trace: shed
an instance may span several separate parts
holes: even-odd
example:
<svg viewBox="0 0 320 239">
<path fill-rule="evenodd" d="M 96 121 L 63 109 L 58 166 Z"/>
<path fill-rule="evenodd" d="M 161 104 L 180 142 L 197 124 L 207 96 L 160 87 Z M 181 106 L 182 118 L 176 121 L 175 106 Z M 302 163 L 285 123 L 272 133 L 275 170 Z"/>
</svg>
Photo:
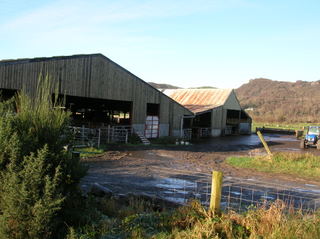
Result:
<svg viewBox="0 0 320 239">
<path fill-rule="evenodd" d="M 149 138 L 155 138 L 161 136 L 179 136 L 181 129 L 181 119 L 185 116 L 194 115 L 191 111 L 147 83 L 113 61 L 101 54 L 89 54 L 87 55 L 80 55 L 49 57 L 27 59 L 5 60 L 0 61 L 0 90 L 4 97 L 10 97 L 17 91 L 23 88 L 31 94 L 35 91 L 38 80 L 40 74 L 45 75 L 49 75 L 54 82 L 58 83 L 59 87 L 59 93 L 66 96 L 66 106 L 72 113 L 74 125 L 81 125 L 85 124 L 91 127 L 101 127 L 109 125 L 120 125 L 132 127 L 136 132 L 142 133 Z"/>
<path fill-rule="evenodd" d="M 201 135 L 207 134 L 211 136 L 215 136 L 237 134 L 247 134 L 251 133 L 251 127 L 252 121 L 249 115 L 242 109 L 240 104 L 233 89 L 170 89 L 168 90 L 163 90 L 164 93 L 193 112 L 196 116 L 193 121 L 192 128 L 199 129 Z"/>
</svg>

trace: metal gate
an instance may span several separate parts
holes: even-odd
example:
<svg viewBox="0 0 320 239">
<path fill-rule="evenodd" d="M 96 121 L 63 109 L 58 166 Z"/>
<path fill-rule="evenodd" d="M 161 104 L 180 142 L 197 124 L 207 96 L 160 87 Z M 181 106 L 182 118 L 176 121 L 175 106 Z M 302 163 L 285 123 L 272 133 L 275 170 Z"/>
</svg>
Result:
<svg viewBox="0 0 320 239">
<path fill-rule="evenodd" d="M 159 134 L 159 117 L 157 116 L 147 116 L 146 120 L 145 131 L 145 137 L 148 138 L 158 138 Z"/>
</svg>

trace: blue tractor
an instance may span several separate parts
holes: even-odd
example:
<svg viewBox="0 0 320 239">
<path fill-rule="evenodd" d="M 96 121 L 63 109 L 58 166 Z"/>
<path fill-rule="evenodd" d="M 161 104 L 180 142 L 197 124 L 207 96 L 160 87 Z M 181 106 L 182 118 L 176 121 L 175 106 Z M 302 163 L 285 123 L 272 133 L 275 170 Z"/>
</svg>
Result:
<svg viewBox="0 0 320 239">
<path fill-rule="evenodd" d="M 319 151 L 320 149 L 320 139 L 319 141 L 320 133 L 320 126 L 308 126 L 307 132 L 305 136 L 301 141 L 300 144 L 300 148 L 304 149 L 309 147 L 311 146 L 316 147 Z"/>
</svg>

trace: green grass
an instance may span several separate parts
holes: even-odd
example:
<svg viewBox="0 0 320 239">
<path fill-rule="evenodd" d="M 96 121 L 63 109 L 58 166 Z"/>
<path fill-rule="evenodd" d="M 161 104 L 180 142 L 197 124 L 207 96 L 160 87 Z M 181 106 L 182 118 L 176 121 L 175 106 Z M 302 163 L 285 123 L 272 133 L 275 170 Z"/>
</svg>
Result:
<svg viewBox="0 0 320 239">
<path fill-rule="evenodd" d="M 258 122 L 253 122 L 252 127 L 252 131 L 255 132 L 256 128 L 259 127 L 259 128 L 263 127 L 268 128 L 285 129 L 298 130 L 302 130 L 304 127 L 312 125 L 320 125 L 320 123 L 289 123 L 291 124 L 283 123 L 276 123 Z"/>
<path fill-rule="evenodd" d="M 226 162 L 231 165 L 240 168 L 247 168 L 254 169 L 258 171 L 273 173 L 281 173 L 308 179 L 316 180 L 320 180 L 320 157 L 309 154 L 287 153 L 277 153 L 273 155 L 272 159 L 268 159 L 267 157 L 230 157 L 226 159 Z"/>
<path fill-rule="evenodd" d="M 85 147 L 83 148 L 74 148 L 74 151 L 79 152 L 80 152 L 80 157 L 82 158 L 87 157 L 98 156 L 96 155 L 101 154 L 105 152 L 105 150 L 101 148 L 89 147 Z"/>
</svg>

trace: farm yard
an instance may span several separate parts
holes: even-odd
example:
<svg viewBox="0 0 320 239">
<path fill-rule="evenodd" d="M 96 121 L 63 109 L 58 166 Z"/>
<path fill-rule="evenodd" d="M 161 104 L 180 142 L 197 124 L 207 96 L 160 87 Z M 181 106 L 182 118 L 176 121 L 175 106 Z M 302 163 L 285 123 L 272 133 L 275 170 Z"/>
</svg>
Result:
<svg viewBox="0 0 320 239">
<path fill-rule="evenodd" d="M 284 173 L 270 173 L 262 172 L 252 169 L 240 169 L 227 164 L 225 159 L 234 156 L 249 156 L 264 155 L 265 153 L 257 135 L 253 134 L 249 136 L 232 136 L 208 139 L 189 146 L 138 147 L 115 147 L 106 153 L 98 156 L 84 159 L 85 163 L 89 165 L 88 175 L 82 180 L 82 189 L 88 191 L 92 184 L 97 183 L 120 195 L 127 194 L 145 195 L 159 198 L 179 204 L 186 204 L 189 199 L 194 198 L 199 199 L 204 206 L 208 206 L 211 188 L 211 174 L 213 170 L 220 171 L 224 173 L 221 208 L 242 211 L 249 205 L 260 205 L 266 201 L 274 201 L 281 199 L 297 209 L 314 210 L 320 207 L 320 180 L 307 178 L 303 175 L 297 176 Z M 268 134 L 265 138 L 272 152 L 282 152 L 303 153 L 308 152 L 315 155 L 320 155 L 317 149 L 299 150 L 299 141 L 293 136 Z"/>
<path fill-rule="evenodd" d="M 193 89 L 179 90 L 166 94 L 156 89 L 101 54 L 0 61 L 0 75 L 4 80 L 0 82 L 4 101 L 0 105 L 2 121 L 0 132 L 3 136 L 0 165 L 4 172 L 0 174 L 7 182 L 0 187 L 0 237 L 9 238 L 65 238 L 69 239 L 88 238 L 251 238 L 268 235 L 272 238 L 290 237 L 303 234 L 308 238 L 320 235 L 319 205 L 320 193 L 318 151 L 311 149 L 302 151 L 299 147 L 299 141 L 292 136 L 265 134 L 265 138 L 275 155 L 267 156 L 257 135 L 251 134 L 252 119 L 242 108 L 234 90 L 206 89 Z M 211 193 L 212 187 L 218 180 L 212 180 L 212 170 L 224 173 L 220 199 L 217 193 Z M 36 76 L 41 68 L 47 68 L 49 75 Z M 274 169 L 281 169 L 287 158 L 291 165 L 283 171 Z M 291 153 L 310 152 L 299 159 Z M 32 75 L 18 82 L 19 74 Z M 51 79 L 50 74 L 60 79 L 59 84 Z M 80 88 L 78 76 L 85 72 L 81 79 L 83 83 Z M 210 204 L 214 201 L 222 205 L 213 208 Z M 297 233 L 297 228 L 310 228 L 307 234 L 302 229 Z M 260 225 L 261 219 L 268 222 L 265 227 Z M 287 153 L 281 158 L 276 152 Z M 53 88 L 55 97 L 52 103 Z M 35 212 L 44 203 L 39 212 Z M 30 86 L 23 90 L 24 85 Z M 16 98 L 9 98 L 16 94 Z M 21 188 L 25 189 L 21 195 Z"/>
</svg>

